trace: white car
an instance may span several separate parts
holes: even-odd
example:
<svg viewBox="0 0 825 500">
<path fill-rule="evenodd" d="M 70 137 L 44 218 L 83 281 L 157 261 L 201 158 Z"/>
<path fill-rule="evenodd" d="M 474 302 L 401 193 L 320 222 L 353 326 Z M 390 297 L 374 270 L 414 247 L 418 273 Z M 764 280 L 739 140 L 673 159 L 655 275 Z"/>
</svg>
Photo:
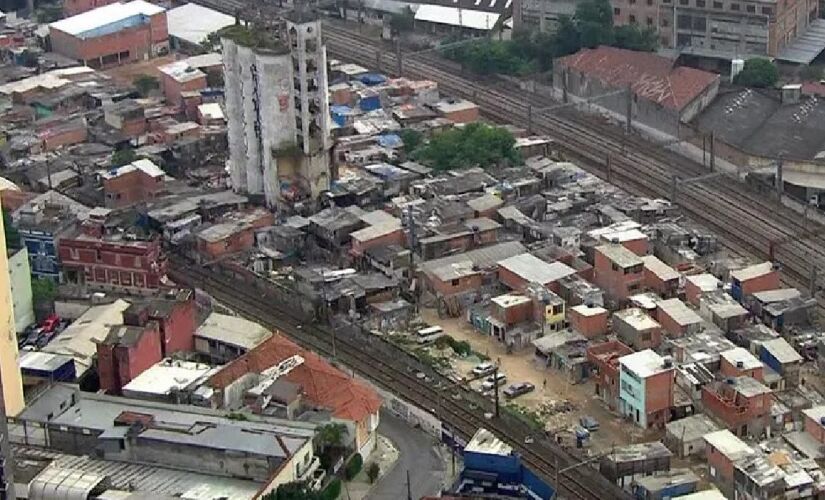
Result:
<svg viewBox="0 0 825 500">
<path fill-rule="evenodd" d="M 507 379 L 505 375 L 499 372 L 496 377 L 492 376 L 489 377 L 482 383 L 481 388 L 483 392 L 487 392 L 491 391 L 495 388 L 499 387 L 505 384 Z"/>
<path fill-rule="evenodd" d="M 479 364 L 474 367 L 472 371 L 474 375 L 479 377 L 487 375 L 493 373 L 496 369 L 496 365 L 491 362 L 487 361 Z"/>
</svg>

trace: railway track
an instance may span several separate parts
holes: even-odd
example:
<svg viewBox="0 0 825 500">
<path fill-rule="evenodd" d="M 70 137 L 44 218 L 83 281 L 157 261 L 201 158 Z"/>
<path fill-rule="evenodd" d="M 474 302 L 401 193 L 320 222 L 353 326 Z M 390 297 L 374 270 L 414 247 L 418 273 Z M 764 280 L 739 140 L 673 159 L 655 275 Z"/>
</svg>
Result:
<svg viewBox="0 0 825 500">
<path fill-rule="evenodd" d="M 587 466 L 562 472 L 557 478 L 556 472 L 577 463 L 576 459 L 523 424 L 503 413 L 500 417 L 486 418 L 494 412 L 489 401 L 432 370 L 404 351 L 373 335 L 337 330 L 335 337 L 328 328 L 307 322 L 279 305 L 274 296 L 237 278 L 230 277 L 175 256 L 170 261 L 171 267 L 170 276 L 177 282 L 204 290 L 220 302 L 246 317 L 289 336 L 306 348 L 329 357 L 334 357 L 367 378 L 441 418 L 464 439 L 469 439 L 479 427 L 488 428 L 510 444 L 522 455 L 526 464 L 552 484 L 557 485 L 562 497 L 587 499 L 626 498 L 625 493 Z M 528 436 L 532 438 L 531 444 L 525 443 Z"/>
</svg>

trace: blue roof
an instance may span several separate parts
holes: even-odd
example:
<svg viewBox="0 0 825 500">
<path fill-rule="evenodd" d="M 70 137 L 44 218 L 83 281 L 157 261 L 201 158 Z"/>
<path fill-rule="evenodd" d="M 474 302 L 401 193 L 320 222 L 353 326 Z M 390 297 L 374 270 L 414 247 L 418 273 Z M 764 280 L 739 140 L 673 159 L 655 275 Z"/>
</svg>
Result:
<svg viewBox="0 0 825 500">
<path fill-rule="evenodd" d="M 331 113 L 340 114 L 347 114 L 351 112 L 352 112 L 352 108 L 348 106 L 344 105 L 334 105 L 330 106 L 330 108 Z"/>
<path fill-rule="evenodd" d="M 402 145 L 402 141 L 399 135 L 395 134 L 386 134 L 378 136 L 377 140 L 379 145 L 383 147 L 399 147 Z"/>
<path fill-rule="evenodd" d="M 385 82 L 387 79 L 384 75 L 372 73 L 363 74 L 358 76 L 357 79 L 366 85 L 370 86 L 373 85 L 377 85 Z"/>
</svg>

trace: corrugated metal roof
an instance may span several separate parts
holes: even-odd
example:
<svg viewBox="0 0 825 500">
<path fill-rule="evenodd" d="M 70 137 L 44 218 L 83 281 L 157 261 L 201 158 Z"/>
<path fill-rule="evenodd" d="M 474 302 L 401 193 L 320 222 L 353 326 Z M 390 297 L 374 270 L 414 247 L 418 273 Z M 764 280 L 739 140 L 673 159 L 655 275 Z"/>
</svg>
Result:
<svg viewBox="0 0 825 500">
<path fill-rule="evenodd" d="M 500 13 L 485 12 L 477 10 L 461 9 L 436 5 L 425 5 L 420 5 L 415 15 L 415 20 L 420 21 L 451 25 L 480 30 L 489 30 L 493 28 L 501 15 Z"/>
<path fill-rule="evenodd" d="M 50 27 L 75 36 L 80 36 L 89 31 L 115 23 L 123 21 L 134 16 L 149 16 L 165 12 L 164 8 L 142 0 L 134 0 L 127 3 L 119 2 L 94 9 L 50 24 Z"/>
</svg>

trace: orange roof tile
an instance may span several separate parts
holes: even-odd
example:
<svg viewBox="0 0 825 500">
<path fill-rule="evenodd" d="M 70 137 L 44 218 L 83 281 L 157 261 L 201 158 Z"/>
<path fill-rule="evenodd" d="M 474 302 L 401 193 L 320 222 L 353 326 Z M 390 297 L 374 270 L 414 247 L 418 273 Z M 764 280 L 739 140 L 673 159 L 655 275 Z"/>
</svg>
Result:
<svg viewBox="0 0 825 500">
<path fill-rule="evenodd" d="M 620 88 L 629 84 L 637 95 L 671 109 L 681 110 L 696 98 L 707 88 L 719 79 L 719 75 L 697 69 L 685 67 L 673 68 L 673 61 L 652 53 L 634 51 L 605 46 L 600 46 L 595 49 L 583 49 L 576 53 L 558 59 L 555 64 L 561 67 L 567 67 L 585 74 L 589 77 L 597 79 L 610 87 Z"/>
<path fill-rule="evenodd" d="M 209 379 L 208 383 L 212 388 L 223 389 L 246 373 L 259 373 L 296 354 L 304 358 L 304 363 L 290 371 L 283 379 L 301 386 L 305 396 L 312 404 L 330 409 L 335 417 L 358 421 L 377 412 L 381 405 L 381 400 L 374 390 L 337 369 L 315 353 L 302 348 L 282 335 L 276 333 L 264 342 L 227 365 Z"/>
</svg>

